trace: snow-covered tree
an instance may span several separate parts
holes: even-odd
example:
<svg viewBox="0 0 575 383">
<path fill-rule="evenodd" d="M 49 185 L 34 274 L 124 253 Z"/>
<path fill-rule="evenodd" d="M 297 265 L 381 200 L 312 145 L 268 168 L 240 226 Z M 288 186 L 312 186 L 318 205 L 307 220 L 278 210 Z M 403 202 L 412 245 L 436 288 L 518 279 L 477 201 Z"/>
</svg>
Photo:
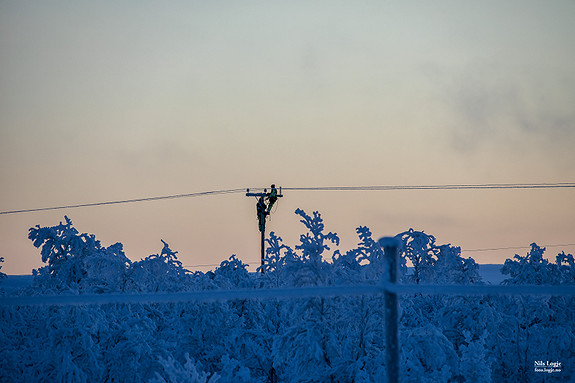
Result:
<svg viewBox="0 0 575 383">
<path fill-rule="evenodd" d="M 0 281 L 5 278 L 6 278 L 6 274 L 5 274 L 1 272 L 0 273 Z M 3 265 L 1 265 L 4 261 L 4 257 L 0 257 L 0 271 L 1 270 Z"/>
<path fill-rule="evenodd" d="M 296 209 L 295 213 L 302 218 L 301 221 L 309 231 L 307 233 L 300 235 L 300 244 L 296 245 L 295 249 L 301 251 L 300 264 L 294 263 L 289 265 L 295 268 L 293 271 L 296 285 L 324 285 L 329 283 L 329 266 L 324 258 L 324 252 L 331 249 L 330 242 L 339 246 L 339 237 L 333 232 L 324 233 L 325 226 L 319 212 L 313 212 L 313 218 L 300 209 Z M 332 256 L 338 252 L 337 249 Z"/>
<path fill-rule="evenodd" d="M 435 237 L 431 235 L 426 234 L 422 231 L 416 231 L 411 228 L 407 231 L 395 236 L 402 241 L 402 256 L 406 258 L 411 263 L 413 270 L 412 274 L 407 276 L 409 281 L 418 284 L 421 282 L 428 283 L 433 279 L 433 266 L 436 260 L 433 250 L 435 245 Z"/>
<path fill-rule="evenodd" d="M 333 258 L 333 264 L 336 281 L 339 284 L 349 284 L 368 281 L 379 283 L 385 274 L 387 266 L 382 247 L 372 238 L 371 230 L 363 225 L 355 229 L 359 238 L 359 242 L 357 247 L 348 251 L 344 254 L 336 253 Z M 405 264 L 405 258 L 400 257 L 400 275 L 404 274 L 406 269 Z"/>
<path fill-rule="evenodd" d="M 452 246 L 449 244 L 436 246 L 435 251 L 437 259 L 434 265 L 434 279 L 433 283 L 442 284 L 472 284 L 481 282 L 481 277 L 479 274 L 479 266 L 474 259 L 461 257 L 461 248 Z"/>
<path fill-rule="evenodd" d="M 187 352 L 185 355 L 185 361 L 183 364 L 179 362 L 171 356 L 167 358 L 160 357 L 159 361 L 162 366 L 163 372 L 156 372 L 156 376 L 148 382 L 151 383 L 215 383 L 220 381 L 220 376 L 216 374 L 209 376 L 209 374 L 198 369 L 196 362 L 191 359 Z"/>
<path fill-rule="evenodd" d="M 560 276 L 560 284 L 565 285 L 565 284 L 570 285 L 575 284 L 575 260 L 572 254 L 566 254 L 563 252 L 557 255 L 556 260 L 557 269 Z"/>
<path fill-rule="evenodd" d="M 108 247 L 103 247 L 93 234 L 80 233 L 74 228 L 71 220 L 65 216 L 65 222 L 52 227 L 43 227 L 37 226 L 29 230 L 29 237 L 33 242 L 34 246 L 41 249 L 42 261 L 48 265 L 33 271 L 36 285 L 40 287 L 44 293 L 48 291 L 68 291 L 101 293 L 106 292 L 117 292 L 123 290 L 126 277 L 126 271 L 131 262 L 124 254 L 122 243 L 117 243 Z"/>
<path fill-rule="evenodd" d="M 225 301 L 160 304 L 112 304 L 77 306 L 0 306 L 0 381 L 45 381 L 252 382 L 381 382 L 385 373 L 385 328 L 382 296 L 375 295 L 282 299 L 238 299 Z M 319 212 L 309 215 L 299 209 L 295 211 L 307 229 L 293 249 L 274 233 L 269 233 L 266 263 L 253 274 L 235 255 L 224 261 L 214 271 L 191 273 L 184 269 L 175 253 L 164 240 L 162 251 L 132 264 L 124 255 L 120 243 L 105 248 L 91 235 L 78 233 L 68 218 L 57 226 L 31 228 L 30 236 L 47 266 L 35 271 L 35 286 L 15 292 L 20 295 L 48 293 L 107 293 L 262 288 L 339 285 L 378 284 L 386 270 L 385 255 L 367 227 L 356 228 L 359 239 L 357 246 L 342 253 L 338 250 L 339 238 L 335 233 L 327 233 Z M 403 381 L 486 382 L 540 381 L 542 376 L 533 374 L 533 360 L 559 360 L 566 366 L 575 365 L 575 309 L 575 298 L 568 296 L 447 296 L 439 294 L 403 294 L 400 299 L 401 375 Z M 403 242 L 401 271 L 408 260 L 414 267 L 410 276 L 400 271 L 405 283 L 469 284 L 479 282 L 477 264 L 471 259 L 462 259 L 459 247 L 437 244 L 434 236 L 410 229 L 396 236 Z M 560 253 L 553 263 L 543 258 L 543 249 L 533 244 L 529 254 L 506 261 L 504 271 L 509 275 L 508 284 L 575 284 L 575 262 L 571 254 Z M 567 369 L 552 379 L 559 382 L 572 382 L 573 374 Z"/>
<path fill-rule="evenodd" d="M 546 285 L 569 284 L 575 284 L 575 263 L 572 255 L 563 252 L 557 256 L 554 263 L 544 258 L 545 248 L 540 247 L 536 243 L 532 243 L 530 251 L 525 256 L 515 255 L 513 260 L 507 258 L 501 270 L 503 274 L 511 276 L 502 282 L 505 284 L 525 284 Z"/>
<path fill-rule="evenodd" d="M 293 277 L 295 276 L 289 271 L 298 267 L 293 265 L 299 263 L 299 258 L 292 248 L 284 244 L 282 238 L 278 236 L 272 231 L 266 241 L 268 245 L 266 249 L 266 257 L 263 266 L 260 266 L 257 271 L 263 273 L 260 279 L 264 284 L 265 287 L 293 286 L 294 282 Z"/>
<path fill-rule="evenodd" d="M 400 367 L 400 374 L 404 382 L 448 382 L 454 378 L 459 374 L 458 365 L 458 358 L 452 344 L 439 329 L 429 323 L 421 327 L 407 328 L 402 330 L 401 337 L 401 355 L 402 361 Z"/>
<path fill-rule="evenodd" d="M 190 288 L 191 282 L 189 275 L 189 271 L 185 269 L 177 258 L 177 251 L 171 250 L 168 244 L 162 240 L 163 246 L 160 254 L 153 254 L 139 261 L 132 263 L 127 272 L 128 278 L 126 290 L 130 290 L 152 292 L 164 291 L 165 292 L 186 290 Z"/>
<path fill-rule="evenodd" d="M 219 267 L 214 272 L 214 283 L 220 288 L 224 288 L 228 289 L 235 288 L 249 288 L 254 286 L 253 278 L 251 278 L 247 269 L 248 265 L 239 260 L 236 255 L 233 255 L 227 260 L 222 261 Z"/>
<path fill-rule="evenodd" d="M 3 280 L 7 277 L 4 273 L 0 271 L 0 285 L 1 284 Z M 0 270 L 2 269 L 2 265 L 1 263 L 5 262 L 3 257 L 0 257 Z"/>
<path fill-rule="evenodd" d="M 575 335 L 572 329 L 575 322 L 575 311 L 571 309 L 575 303 L 575 297 L 527 296 L 502 297 L 497 301 L 504 320 L 499 322 L 503 330 L 498 331 L 499 339 L 494 345 L 499 361 L 494 367 L 494 373 L 509 379 L 533 381 L 533 360 L 547 359 L 575 363 L 575 357 L 569 348 L 575 346 Z M 506 259 L 501 273 L 511 276 L 502 283 L 514 285 L 554 285 L 574 283 L 575 267 L 572 256 L 562 253 L 557 256 L 554 263 L 544 258 L 545 249 L 533 243 L 529 252 L 524 256 L 515 255 L 513 259 Z M 568 375 L 562 374 L 557 381 L 569 381 Z"/>
<path fill-rule="evenodd" d="M 422 231 L 409 230 L 395 236 L 402 241 L 402 256 L 412 263 L 412 273 L 406 276 L 406 281 L 415 283 L 454 284 L 469 284 L 481 282 L 481 278 L 478 272 L 479 268 L 475 261 L 471 258 L 465 259 L 461 257 L 461 249 L 448 244 L 444 245 L 436 245 L 436 240 L 434 236 L 426 234 Z"/>
<path fill-rule="evenodd" d="M 486 339 L 487 335 L 485 332 L 477 337 L 468 332 L 464 334 L 465 338 L 465 342 L 460 348 L 461 357 L 459 363 L 459 370 L 461 375 L 465 380 L 465 382 L 484 383 L 491 383 L 491 365 L 493 361 L 490 355 L 489 349 L 486 345 Z"/>
</svg>

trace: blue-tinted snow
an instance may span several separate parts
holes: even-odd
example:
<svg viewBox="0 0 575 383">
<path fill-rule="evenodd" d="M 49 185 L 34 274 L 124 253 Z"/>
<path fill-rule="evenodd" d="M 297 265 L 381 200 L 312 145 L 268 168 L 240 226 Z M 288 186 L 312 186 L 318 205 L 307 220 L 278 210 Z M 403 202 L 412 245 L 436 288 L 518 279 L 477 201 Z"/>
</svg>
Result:
<svg viewBox="0 0 575 383">
<path fill-rule="evenodd" d="M 483 281 L 490 284 L 497 285 L 501 283 L 505 279 L 509 277 L 501 273 L 502 264 L 479 264 L 479 273 L 481 276 Z"/>
<path fill-rule="evenodd" d="M 304 382 L 381 382 L 385 373 L 385 325 L 381 294 L 369 294 L 369 284 L 380 279 L 385 270 L 385 257 L 367 227 L 358 227 L 359 247 L 343 253 L 338 250 L 338 235 L 326 231 L 319 212 L 312 215 L 297 210 L 306 231 L 294 247 L 284 244 L 278 235 L 270 232 L 265 273 L 249 273 L 245 264 L 233 256 L 209 273 L 188 273 L 164 241 L 162 251 L 134 263 L 125 257 L 120 243 L 105 248 L 93 236 L 76 231 L 69 220 L 51 228 L 33 228 L 30 235 L 48 266 L 36 272 L 34 284 L 30 286 L 31 276 L 8 276 L 0 285 L 0 291 L 25 294 L 42 303 L 48 294 L 56 298 L 96 297 L 92 304 L 64 305 L 0 305 L 0 381 L 29 381 L 258 382 L 281 381 Z M 432 285 L 433 295 L 411 291 L 402 295 L 400 376 L 403 382 L 462 382 L 537 381 L 571 382 L 573 377 L 575 333 L 575 301 L 568 286 L 575 284 L 575 262 L 571 254 L 560 254 L 555 261 L 541 257 L 544 250 L 533 244 L 530 253 L 505 262 L 505 276 L 501 274 L 502 265 L 478 265 L 471 259 L 462 259 L 459 247 L 436 244 L 434 236 L 412 230 L 397 235 L 403 243 L 400 268 L 403 284 Z M 364 294 L 315 297 L 293 295 L 302 288 L 312 292 L 344 285 L 351 291 L 362 285 L 367 287 Z M 465 294 L 466 289 L 481 287 L 481 294 L 494 286 L 477 285 L 480 279 L 495 284 L 508 278 L 508 291 L 520 291 L 521 296 Z M 267 291 L 284 290 L 283 299 L 244 299 L 240 291 Z M 180 292 L 207 296 L 198 303 L 171 299 Z M 543 284 L 548 291 L 560 290 L 568 294 L 528 295 L 537 289 L 524 284 Z M 128 296 L 139 297 L 134 304 L 119 304 L 115 297 Z M 165 296 L 168 303 L 151 303 L 158 294 Z M 211 301 L 211 294 L 236 299 Z M 407 271 L 407 260 L 418 267 Z M 448 289 L 456 295 L 443 294 Z"/>
</svg>

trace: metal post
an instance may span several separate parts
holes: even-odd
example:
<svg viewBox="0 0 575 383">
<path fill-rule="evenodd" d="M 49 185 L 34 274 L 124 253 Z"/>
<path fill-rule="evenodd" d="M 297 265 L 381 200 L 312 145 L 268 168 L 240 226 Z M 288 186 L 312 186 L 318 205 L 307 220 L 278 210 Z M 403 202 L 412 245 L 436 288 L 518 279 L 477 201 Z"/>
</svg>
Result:
<svg viewBox="0 0 575 383">
<path fill-rule="evenodd" d="M 385 304 L 386 346 L 386 364 L 388 383 L 399 383 L 399 362 L 400 358 L 399 339 L 399 333 L 398 300 L 397 294 L 386 290 L 384 294 Z M 393 284 L 397 283 L 399 258 L 399 249 L 400 243 L 398 239 L 393 237 L 384 237 L 379 240 L 379 244 L 383 247 L 385 259 L 387 260 L 388 282 Z"/>
</svg>

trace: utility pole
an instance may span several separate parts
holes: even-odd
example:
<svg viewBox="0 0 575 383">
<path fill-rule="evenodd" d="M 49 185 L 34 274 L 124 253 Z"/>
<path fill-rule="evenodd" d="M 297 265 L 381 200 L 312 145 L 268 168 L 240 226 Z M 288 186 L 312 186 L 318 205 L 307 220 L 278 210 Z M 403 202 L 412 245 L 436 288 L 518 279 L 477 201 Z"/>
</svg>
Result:
<svg viewBox="0 0 575 383">
<path fill-rule="evenodd" d="M 261 234 L 261 258 L 262 274 L 265 256 L 265 225 L 267 216 L 271 214 L 271 208 L 278 198 L 284 197 L 281 192 L 281 187 L 277 190 L 274 184 L 272 184 L 269 194 L 265 188 L 262 192 L 250 192 L 250 189 L 247 189 L 246 196 L 250 197 L 254 197 L 258 198 L 256 206 L 259 230 Z M 266 205 L 266 198 L 268 203 Z"/>
<path fill-rule="evenodd" d="M 400 351 L 399 340 L 399 305 L 397 293 L 386 290 L 384 293 L 385 317 L 386 332 L 385 336 L 386 342 L 386 364 L 388 383 L 396 383 L 400 381 L 399 370 Z M 393 285 L 397 283 L 398 278 L 400 241 L 394 237 L 382 237 L 378 242 L 384 251 L 384 256 L 387 262 L 387 272 L 388 282 Z"/>
</svg>

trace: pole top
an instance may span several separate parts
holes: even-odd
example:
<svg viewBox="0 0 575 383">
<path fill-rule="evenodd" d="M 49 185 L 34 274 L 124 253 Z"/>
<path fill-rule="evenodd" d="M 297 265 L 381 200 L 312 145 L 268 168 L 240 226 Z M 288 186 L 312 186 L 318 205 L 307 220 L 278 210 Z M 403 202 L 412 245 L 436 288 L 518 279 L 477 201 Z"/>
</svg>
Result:
<svg viewBox="0 0 575 383">
<path fill-rule="evenodd" d="M 265 197 L 269 195 L 268 193 L 268 189 L 264 187 L 263 192 L 257 192 L 257 190 L 262 190 L 261 188 L 255 188 L 253 192 L 250 192 L 250 188 L 246 188 L 246 196 L 251 197 L 253 196 L 258 197 L 262 196 Z M 279 189 L 279 193 L 275 196 L 278 198 L 284 197 L 283 196 L 282 192 L 282 188 L 280 185 Z"/>
<path fill-rule="evenodd" d="M 399 248 L 401 244 L 401 242 L 395 237 L 383 237 L 378 240 L 379 245 L 383 248 Z"/>
</svg>

